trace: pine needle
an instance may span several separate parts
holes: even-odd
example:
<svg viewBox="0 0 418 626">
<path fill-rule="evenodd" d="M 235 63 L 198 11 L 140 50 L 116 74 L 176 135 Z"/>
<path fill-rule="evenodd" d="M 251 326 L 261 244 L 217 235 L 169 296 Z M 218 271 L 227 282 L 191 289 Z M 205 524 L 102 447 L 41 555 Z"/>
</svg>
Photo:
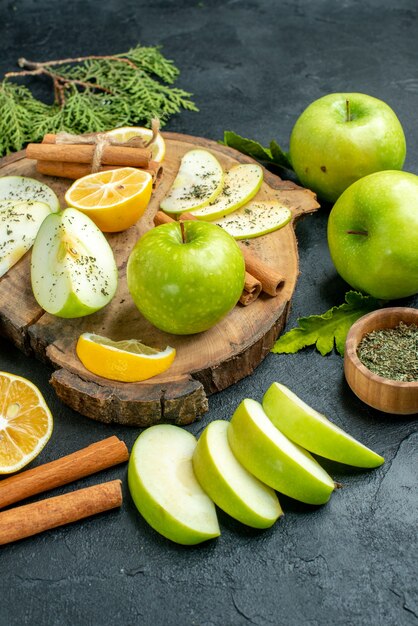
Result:
<svg viewBox="0 0 418 626">
<path fill-rule="evenodd" d="M 18 62 L 22 71 L 8 72 L 0 84 L 0 156 L 21 149 L 26 143 L 40 141 L 46 133 L 55 133 L 63 130 L 77 134 L 103 131 L 118 127 L 135 125 L 148 126 L 152 118 L 158 118 L 162 127 L 171 116 L 184 110 L 197 111 L 189 92 L 171 86 L 179 75 L 179 71 L 172 61 L 165 58 L 158 47 L 144 47 L 139 45 L 125 53 L 109 56 L 92 56 L 35 63 L 22 59 Z M 54 92 L 54 103 L 49 105 L 35 98 L 28 88 L 12 81 L 30 76 L 49 76 Z"/>
</svg>

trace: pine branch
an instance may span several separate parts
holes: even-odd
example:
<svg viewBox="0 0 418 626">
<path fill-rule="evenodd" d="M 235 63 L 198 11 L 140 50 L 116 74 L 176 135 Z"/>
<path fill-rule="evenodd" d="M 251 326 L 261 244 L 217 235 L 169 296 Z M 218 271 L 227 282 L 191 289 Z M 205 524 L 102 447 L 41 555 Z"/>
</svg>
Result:
<svg viewBox="0 0 418 626">
<path fill-rule="evenodd" d="M 119 126 L 136 125 L 149 125 L 151 118 L 158 117 L 162 125 L 173 115 L 179 113 L 182 109 L 194 111 L 198 110 L 190 98 L 191 93 L 170 86 L 179 75 L 179 71 L 171 60 L 165 58 L 158 47 L 143 47 L 138 45 L 125 53 L 113 55 L 95 55 L 42 62 L 33 62 L 22 58 L 17 62 L 21 70 L 7 73 L 0 85 L 0 155 L 21 149 L 27 142 L 40 140 L 45 133 L 63 130 L 75 133 L 103 131 Z M 54 103 L 49 105 L 37 100 L 25 86 L 11 82 L 17 78 L 45 76 L 51 80 L 54 93 Z"/>
</svg>

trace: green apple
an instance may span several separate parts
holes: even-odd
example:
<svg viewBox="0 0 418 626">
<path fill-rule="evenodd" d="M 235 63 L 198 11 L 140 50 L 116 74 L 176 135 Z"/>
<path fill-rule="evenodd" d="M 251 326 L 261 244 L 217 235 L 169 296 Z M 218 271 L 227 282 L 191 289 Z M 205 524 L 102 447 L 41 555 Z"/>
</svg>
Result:
<svg viewBox="0 0 418 626">
<path fill-rule="evenodd" d="M 138 510 L 147 522 L 158 532 L 170 540 L 183 545 L 193 545 L 218 536 L 220 532 L 214 504 L 199 485 L 193 470 L 192 457 L 196 447 L 196 439 L 192 434 L 177 426 L 166 424 L 160 424 L 144 430 L 135 442 L 130 456 L 128 468 L 128 484 L 131 495 Z"/>
<path fill-rule="evenodd" d="M 187 221 L 164 224 L 150 230 L 137 242 L 128 259 L 127 272 L 127 281 L 129 290 L 134 301 L 140 312 L 156 327 L 164 331 L 176 334 L 192 334 L 206 330 L 217 323 L 235 306 L 242 292 L 245 276 L 245 266 L 242 253 L 234 239 L 227 233 L 217 226 L 208 222 Z"/>
<path fill-rule="evenodd" d="M 58 198 L 52 189 L 48 185 L 30 177 L 16 176 L 5 176 L 0 178 L 0 203 L 9 202 L 12 204 L 19 201 L 40 202 L 48 204 L 51 212 L 58 212 L 60 207 Z"/>
<path fill-rule="evenodd" d="M 225 174 L 222 191 L 218 194 L 214 200 L 202 208 L 191 211 L 192 214 L 199 219 L 211 221 L 229 214 L 245 204 L 255 196 L 261 187 L 263 180 L 263 171 L 261 166 L 256 164 L 240 164 L 233 167 Z"/>
<path fill-rule="evenodd" d="M 183 157 L 180 164 L 179 170 L 171 188 L 166 196 L 160 204 L 160 208 L 167 213 L 180 213 L 201 208 L 213 201 L 217 195 L 221 192 L 223 185 L 224 175 L 222 167 L 214 155 L 207 150 L 199 149 L 188 151 Z"/>
<path fill-rule="evenodd" d="M 328 501 L 335 487 L 334 481 L 312 456 L 304 449 L 291 441 L 277 428 L 273 424 L 267 416 L 259 403 L 250 399 L 245 399 L 240 404 L 233 415 L 228 430 L 228 440 L 233 453 L 241 464 L 250 472 L 260 480 L 279 492 L 305 503 L 314 504 L 323 504 Z"/>
<path fill-rule="evenodd" d="M 418 292 L 418 175 L 396 171 L 382 171 L 368 176 L 351 185 L 342 195 L 332 209 L 328 222 L 328 241 L 331 257 L 338 273 L 351 287 L 365 292 L 379 299 L 391 300 L 409 296 Z"/>
<path fill-rule="evenodd" d="M 110 302 L 117 288 L 118 272 L 112 250 L 105 237 L 89 217 L 75 209 L 68 208 L 61 212 L 51 214 L 45 218 L 39 230 L 32 250 L 31 273 L 32 288 L 35 298 L 41 307 L 50 314 L 65 318 L 74 318 L 90 314 L 100 309 Z"/>
<path fill-rule="evenodd" d="M 358 467 L 374 468 L 384 464 L 384 459 L 330 421 L 326 417 L 310 407 L 285 386 L 276 382 L 269 387 L 263 398 L 262 403 L 264 411 L 274 425 L 292 441 L 312 452 L 328 459 Z"/>
<path fill-rule="evenodd" d="M 30 201 L 20 201 L 16 202 L 6 201 L 0 201 L 0 277 L 4 275 L 33 245 L 38 231 L 45 217 L 51 213 L 50 206 L 44 202 Z"/>
<path fill-rule="evenodd" d="M 301 183 L 316 192 L 320 198 L 334 203 L 344 190 L 355 181 L 374 172 L 384 170 L 402 170 L 406 153 L 405 137 L 401 124 L 393 111 L 387 104 L 376 98 L 360 93 L 333 93 L 318 99 L 308 106 L 298 119 L 291 133 L 289 154 L 292 165 Z"/>
<path fill-rule="evenodd" d="M 284 206 L 276 200 L 266 201 L 252 201 L 230 214 L 214 222 L 236 239 L 245 239 L 254 238 L 274 231 L 286 225 L 291 219 L 292 215 L 290 209 Z"/>
<path fill-rule="evenodd" d="M 234 456 L 228 443 L 227 432 L 229 425 L 227 421 L 217 420 L 210 423 L 205 429 L 199 439 L 193 455 L 193 466 L 196 477 L 204 490 L 214 502 L 218 506 L 232 517 L 245 524 L 257 528 L 269 528 L 283 514 L 274 490 L 263 483 L 245 469 Z"/>
</svg>

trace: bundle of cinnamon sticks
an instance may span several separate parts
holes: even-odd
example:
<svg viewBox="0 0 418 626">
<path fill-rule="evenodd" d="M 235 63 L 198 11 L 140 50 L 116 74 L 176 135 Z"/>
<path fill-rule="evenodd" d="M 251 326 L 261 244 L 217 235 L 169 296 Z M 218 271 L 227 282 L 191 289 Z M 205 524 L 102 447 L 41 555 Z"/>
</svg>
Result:
<svg viewBox="0 0 418 626">
<path fill-rule="evenodd" d="M 44 531 L 89 517 L 121 506 L 122 502 L 121 480 L 113 480 L 10 509 L 0 513 L 0 546 L 5 544 L 37 534 Z M 125 443 L 116 437 L 112 436 L 59 459 L 12 476 L 0 481 L 0 509 L 45 491 L 68 484 L 76 480 L 90 475 L 128 460 L 129 454 Z"/>
<path fill-rule="evenodd" d="M 56 135 L 52 134 L 45 135 L 41 143 L 29 143 L 26 149 L 26 158 L 37 160 L 37 170 L 42 174 L 73 179 L 77 179 L 96 171 L 110 170 L 119 167 L 133 167 L 143 169 L 151 174 L 155 183 L 161 174 L 161 163 L 152 160 L 152 152 L 150 147 L 138 145 L 132 140 L 126 143 L 114 142 L 111 137 L 106 135 L 70 136 L 65 133 Z M 98 156 L 98 145 L 101 150 Z M 98 144 L 100 140 L 102 144 Z"/>
<path fill-rule="evenodd" d="M 239 301 L 242 305 L 247 306 L 256 300 L 262 291 L 272 297 L 277 296 L 284 283 L 284 277 L 277 271 L 266 264 L 249 250 L 244 244 L 240 246 L 244 258 L 246 271 L 245 278 L 244 289 Z M 171 217 L 159 210 L 154 217 L 154 223 L 156 226 L 174 221 Z M 184 213 L 180 215 L 179 220 L 197 220 L 195 216 L 189 213 Z"/>
</svg>

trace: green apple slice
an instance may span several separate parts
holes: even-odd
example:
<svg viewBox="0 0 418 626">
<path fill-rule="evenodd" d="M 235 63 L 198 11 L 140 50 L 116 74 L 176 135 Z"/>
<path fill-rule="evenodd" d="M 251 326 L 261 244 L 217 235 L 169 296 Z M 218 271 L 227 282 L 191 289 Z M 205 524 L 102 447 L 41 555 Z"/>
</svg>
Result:
<svg viewBox="0 0 418 626">
<path fill-rule="evenodd" d="M 254 197 L 261 187 L 263 180 L 263 171 L 261 166 L 256 164 L 241 164 L 232 167 L 225 175 L 222 191 L 208 204 L 202 208 L 191 211 L 194 216 L 199 219 L 211 221 L 229 214 L 245 204 Z"/>
<path fill-rule="evenodd" d="M 5 176 L 0 178 L 0 201 L 13 203 L 20 201 L 31 201 L 42 202 L 48 204 L 51 212 L 55 212 L 59 211 L 60 207 L 58 198 L 52 189 L 48 185 L 30 177 L 18 176 Z"/>
<path fill-rule="evenodd" d="M 169 192 L 160 204 L 160 208 L 167 213 L 180 213 L 193 210 L 198 209 L 210 203 L 222 190 L 224 177 L 223 170 L 220 164 L 213 154 L 203 149 L 196 149 L 188 152 L 183 156 L 178 173 Z"/>
<path fill-rule="evenodd" d="M 75 209 L 68 208 L 59 213 L 51 213 L 43 222 L 36 237 L 32 252 L 31 277 L 33 293 L 39 305 L 49 313 L 64 318 L 79 317 L 90 314 L 100 309 L 110 302 L 117 288 L 118 272 L 112 250 L 105 237 L 89 217 Z"/>
<path fill-rule="evenodd" d="M 272 232 L 281 228 L 287 224 L 291 219 L 292 215 L 290 209 L 278 202 L 279 201 L 252 201 L 232 213 L 220 219 L 216 220 L 216 224 L 225 230 L 236 239 L 245 239 L 254 238 Z"/>
<path fill-rule="evenodd" d="M 34 242 L 38 231 L 43 221 L 51 212 L 49 205 L 42 202 L 22 201 L 13 203 L 0 201 L 0 277 L 4 275 L 32 246 Z"/>
<path fill-rule="evenodd" d="M 268 528 L 283 514 L 277 497 L 273 489 L 264 484 L 247 471 L 238 461 L 232 452 L 228 442 L 227 433 L 229 425 L 227 421 L 217 420 L 210 423 L 205 429 L 199 439 L 193 455 L 193 466 L 196 477 L 204 490 L 214 502 L 218 506 L 232 517 L 245 524 L 257 528 Z"/>
<path fill-rule="evenodd" d="M 232 417 L 228 431 L 228 440 L 234 454 L 242 465 L 250 472 L 260 480 L 283 494 L 309 504 L 322 504 L 326 503 L 335 487 L 334 481 L 307 451 L 292 442 L 276 428 L 267 416 L 259 403 L 250 399 L 245 399 L 240 404 Z"/>
<path fill-rule="evenodd" d="M 310 407 L 285 386 L 276 382 L 269 387 L 263 398 L 262 403 L 265 412 L 275 426 L 281 430 L 289 439 L 310 451 L 323 457 L 339 462 L 358 467 L 369 468 L 374 468 L 384 464 L 384 459 L 327 419 L 326 417 Z"/>
<path fill-rule="evenodd" d="M 151 527 L 170 540 L 183 545 L 193 545 L 221 535 L 214 504 L 201 487 L 193 471 L 192 459 L 196 446 L 196 439 L 192 434 L 175 425 L 161 424 L 144 430 L 133 445 L 128 468 L 128 483 L 130 492 L 138 510 Z"/>
</svg>

